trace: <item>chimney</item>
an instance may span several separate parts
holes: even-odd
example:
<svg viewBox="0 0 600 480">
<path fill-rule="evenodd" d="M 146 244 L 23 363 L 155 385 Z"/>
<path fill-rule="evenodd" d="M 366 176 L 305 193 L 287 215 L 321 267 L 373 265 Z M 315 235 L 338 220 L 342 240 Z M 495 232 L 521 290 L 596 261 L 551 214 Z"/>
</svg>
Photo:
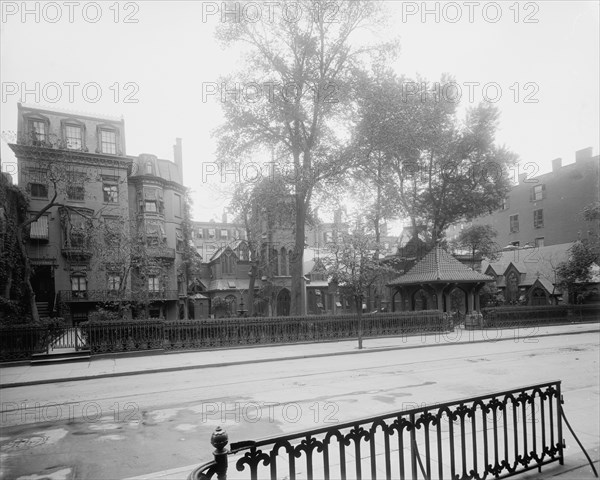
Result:
<svg viewBox="0 0 600 480">
<path fill-rule="evenodd" d="M 575 152 L 576 160 L 576 162 L 579 162 L 588 159 L 592 157 L 593 149 L 592 147 L 587 147 L 589 148 L 582 149 Z"/>
<path fill-rule="evenodd" d="M 183 180 L 183 176 L 182 153 L 182 142 L 181 138 L 176 138 L 176 143 L 173 147 L 174 151 L 174 162 L 178 167 L 179 172 L 182 180 Z"/>
<path fill-rule="evenodd" d="M 227 213 L 224 211 L 222 215 L 222 223 L 226 224 L 227 222 Z"/>
<path fill-rule="evenodd" d="M 519 185 L 524 184 L 527 178 L 527 173 L 522 173 L 518 175 L 518 183 Z"/>
<path fill-rule="evenodd" d="M 557 158 L 553 160 L 552 161 L 552 172 L 556 173 L 562 166 L 562 158 Z"/>
</svg>

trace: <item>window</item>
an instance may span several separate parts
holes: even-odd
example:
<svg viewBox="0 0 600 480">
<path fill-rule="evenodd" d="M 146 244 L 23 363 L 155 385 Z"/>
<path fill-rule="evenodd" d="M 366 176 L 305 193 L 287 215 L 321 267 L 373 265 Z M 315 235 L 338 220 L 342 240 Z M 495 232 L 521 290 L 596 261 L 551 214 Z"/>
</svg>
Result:
<svg viewBox="0 0 600 480">
<path fill-rule="evenodd" d="M 85 196 L 85 189 L 83 185 L 75 185 L 71 184 L 67 186 L 67 196 L 69 200 L 82 201 L 84 200 Z"/>
<path fill-rule="evenodd" d="M 325 243 L 332 243 L 333 241 L 333 232 L 324 232 L 324 237 Z"/>
<path fill-rule="evenodd" d="M 102 186 L 103 194 L 103 198 L 105 203 L 118 203 L 118 186 L 116 183 L 108 181 L 104 181 Z"/>
<path fill-rule="evenodd" d="M 78 298 L 86 298 L 87 294 L 87 284 L 86 277 L 82 275 L 71 276 L 71 289 L 73 297 Z"/>
<path fill-rule="evenodd" d="M 108 289 L 111 291 L 118 291 L 120 288 L 121 283 L 121 279 L 120 275 L 116 274 L 109 274 L 108 277 Z"/>
<path fill-rule="evenodd" d="M 146 162 L 145 167 L 145 173 L 149 175 L 152 175 L 153 173 L 153 167 L 151 162 Z"/>
<path fill-rule="evenodd" d="M 531 193 L 531 200 L 533 201 L 537 201 L 541 200 L 546 197 L 545 196 L 545 185 L 541 184 L 542 185 L 536 185 L 532 188 Z"/>
<path fill-rule="evenodd" d="M 535 239 L 535 247 L 542 248 L 540 247 L 544 247 L 544 237 L 539 237 Z"/>
<path fill-rule="evenodd" d="M 29 132 L 31 136 L 32 144 L 36 146 L 41 146 L 46 142 L 48 133 L 46 123 L 42 120 L 29 120 Z"/>
<path fill-rule="evenodd" d="M 502 200 L 502 203 L 501 210 L 505 210 L 509 209 L 510 204 L 509 199 L 510 198 L 506 197 Z"/>
<path fill-rule="evenodd" d="M 220 238 L 226 240 L 227 240 L 228 236 L 228 230 L 224 229 L 221 229 L 220 234 Z"/>
<path fill-rule="evenodd" d="M 208 229 L 208 238 L 210 239 L 214 239 L 215 237 L 215 229 Z"/>
<path fill-rule="evenodd" d="M 82 129 L 80 126 L 72 125 L 65 125 L 65 135 L 66 145 L 67 149 L 79 150 L 82 149 L 83 142 L 82 141 Z"/>
<path fill-rule="evenodd" d="M 145 212 L 157 213 L 157 205 L 156 201 L 154 201 L 146 200 L 144 206 Z"/>
<path fill-rule="evenodd" d="M 197 238 L 202 239 L 204 238 L 204 230 L 201 228 L 200 227 L 197 231 Z"/>
<path fill-rule="evenodd" d="M 30 193 L 32 197 L 45 198 L 49 197 L 48 196 L 48 189 L 47 185 L 40 183 L 29 183 L 29 187 Z"/>
<path fill-rule="evenodd" d="M 224 253 L 222 257 L 221 256 L 222 270 L 223 274 L 231 274 L 234 272 L 235 262 L 236 264 L 234 255 L 230 252 L 229 251 L 225 253 Z"/>
<path fill-rule="evenodd" d="M 160 289 L 159 284 L 159 279 L 157 275 L 150 275 L 148 278 L 148 288 L 149 292 L 159 292 Z"/>
<path fill-rule="evenodd" d="M 174 194 L 174 216 L 179 217 L 183 216 L 182 215 L 182 199 L 180 195 L 176 194 Z"/>
<path fill-rule="evenodd" d="M 104 241 L 106 246 L 109 247 L 117 248 L 120 246 L 121 234 L 121 219 L 114 217 L 104 217 Z"/>
<path fill-rule="evenodd" d="M 176 250 L 179 251 L 183 251 L 184 247 L 184 244 L 182 232 L 181 230 L 177 230 L 176 233 Z"/>
<path fill-rule="evenodd" d="M 541 228 L 544 226 L 543 217 L 543 209 L 536 209 L 538 210 L 534 210 L 534 228 Z"/>
<path fill-rule="evenodd" d="M 112 130 L 108 130 L 100 129 L 100 149 L 101 153 L 113 154 L 117 154 L 117 147 L 116 132 Z"/>
<path fill-rule="evenodd" d="M 518 233 L 519 231 L 519 221 L 518 214 L 514 215 L 512 215 L 508 218 L 510 218 L 510 233 Z"/>
</svg>

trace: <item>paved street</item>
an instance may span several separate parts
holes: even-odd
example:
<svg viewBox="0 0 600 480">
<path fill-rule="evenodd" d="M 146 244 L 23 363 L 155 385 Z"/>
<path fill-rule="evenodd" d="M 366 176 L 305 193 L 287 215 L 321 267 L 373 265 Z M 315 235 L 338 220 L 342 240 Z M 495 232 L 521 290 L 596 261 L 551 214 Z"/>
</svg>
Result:
<svg viewBox="0 0 600 480">
<path fill-rule="evenodd" d="M 322 357 L 155 373 L 2 389 L 2 479 L 113 479 L 147 475 L 159 471 L 194 465 L 210 458 L 209 436 L 217 425 L 224 425 L 232 441 L 266 436 L 428 404 L 477 395 L 544 381 L 563 380 L 566 415 L 594 460 L 599 458 L 599 333 L 582 333 L 574 335 L 524 338 L 511 341 L 433 346 L 402 350 L 373 351 L 365 354 Z M 581 453 L 566 428 L 566 462 L 581 463 Z"/>
</svg>

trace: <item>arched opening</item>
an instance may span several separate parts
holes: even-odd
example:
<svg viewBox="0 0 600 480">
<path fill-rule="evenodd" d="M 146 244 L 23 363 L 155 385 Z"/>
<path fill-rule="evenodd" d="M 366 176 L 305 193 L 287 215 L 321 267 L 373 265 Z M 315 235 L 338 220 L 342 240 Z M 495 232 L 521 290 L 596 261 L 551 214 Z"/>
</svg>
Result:
<svg viewBox="0 0 600 480">
<path fill-rule="evenodd" d="M 291 299 L 289 290 L 283 288 L 279 293 L 277 297 L 277 316 L 289 316 L 290 312 Z"/>
<path fill-rule="evenodd" d="M 548 305 L 548 300 L 545 292 L 542 288 L 536 287 L 533 291 L 531 295 L 531 305 L 536 306 L 544 305 Z"/>
<path fill-rule="evenodd" d="M 446 307 L 446 311 L 454 313 L 454 312 L 458 312 L 464 315 L 467 311 L 467 294 L 464 290 L 459 287 L 454 287 L 449 293 L 448 297 L 449 303 Z"/>
</svg>

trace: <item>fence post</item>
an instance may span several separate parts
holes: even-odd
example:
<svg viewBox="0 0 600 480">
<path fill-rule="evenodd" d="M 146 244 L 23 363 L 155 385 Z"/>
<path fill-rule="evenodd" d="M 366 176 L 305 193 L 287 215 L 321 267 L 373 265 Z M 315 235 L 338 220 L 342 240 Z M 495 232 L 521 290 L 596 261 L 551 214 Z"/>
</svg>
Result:
<svg viewBox="0 0 600 480">
<path fill-rule="evenodd" d="M 409 417 L 410 425 L 411 423 L 410 437 L 411 449 L 410 447 L 411 459 L 411 471 L 412 479 L 415 480 L 417 479 L 417 461 L 418 461 L 417 457 L 418 453 L 416 450 L 416 423 L 415 414 L 411 413 Z"/>
<path fill-rule="evenodd" d="M 226 480 L 227 477 L 228 461 L 227 457 L 229 452 L 226 447 L 228 443 L 228 433 L 219 426 L 218 426 L 211 436 L 211 445 L 216 448 L 213 453 L 216 468 L 217 480 Z"/>
</svg>

